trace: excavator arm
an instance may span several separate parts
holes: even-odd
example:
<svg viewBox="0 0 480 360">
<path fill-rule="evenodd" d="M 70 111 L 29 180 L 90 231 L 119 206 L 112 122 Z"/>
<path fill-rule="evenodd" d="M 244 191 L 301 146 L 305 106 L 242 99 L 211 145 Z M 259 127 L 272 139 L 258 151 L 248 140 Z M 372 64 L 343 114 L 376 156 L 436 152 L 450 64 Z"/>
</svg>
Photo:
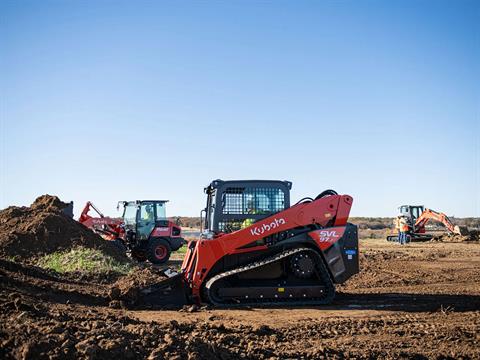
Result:
<svg viewBox="0 0 480 360">
<path fill-rule="evenodd" d="M 430 220 L 434 220 L 443 224 L 447 228 L 449 232 L 457 234 L 464 235 L 467 230 L 462 227 L 456 226 L 452 223 L 450 219 L 443 213 L 438 212 L 430 209 L 425 209 L 423 213 L 418 217 L 415 223 L 415 229 L 421 229 L 425 228 L 425 226 Z"/>
</svg>

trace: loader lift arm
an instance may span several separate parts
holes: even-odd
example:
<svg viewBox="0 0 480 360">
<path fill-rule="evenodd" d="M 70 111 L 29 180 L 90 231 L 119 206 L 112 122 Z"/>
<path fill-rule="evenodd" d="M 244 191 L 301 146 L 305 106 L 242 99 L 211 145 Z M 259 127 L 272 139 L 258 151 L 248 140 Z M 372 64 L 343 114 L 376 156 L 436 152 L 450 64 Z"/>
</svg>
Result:
<svg viewBox="0 0 480 360">
<path fill-rule="evenodd" d="M 123 222 L 122 220 L 106 217 L 92 202 L 88 201 L 82 211 L 78 221 L 87 227 L 92 229 L 100 234 L 104 239 L 109 240 L 114 240 L 118 238 L 122 232 L 121 226 Z M 98 215 L 98 217 L 94 217 L 88 214 L 93 209 Z"/>
<path fill-rule="evenodd" d="M 105 217 L 103 214 L 92 202 L 88 201 L 87 202 L 79 218 L 79 222 L 83 223 L 84 222 L 92 217 L 89 215 L 88 214 L 92 208 L 97 214 L 98 214 L 100 218 L 104 218 Z"/>
</svg>

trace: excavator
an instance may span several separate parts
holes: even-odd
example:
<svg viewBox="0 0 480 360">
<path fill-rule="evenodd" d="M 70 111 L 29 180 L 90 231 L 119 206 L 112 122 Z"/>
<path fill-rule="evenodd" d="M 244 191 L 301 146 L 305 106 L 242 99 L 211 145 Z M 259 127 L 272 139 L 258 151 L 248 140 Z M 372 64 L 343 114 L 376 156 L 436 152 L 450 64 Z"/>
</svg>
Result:
<svg viewBox="0 0 480 360">
<path fill-rule="evenodd" d="M 426 233 L 426 225 L 430 220 L 442 223 L 450 234 L 467 235 L 470 233 L 465 226 L 455 226 L 452 222 L 445 214 L 426 208 L 422 205 L 403 205 L 399 207 L 400 214 L 405 216 L 411 230 L 408 235 L 411 241 L 428 241 L 433 238 L 433 234 Z M 398 241 L 398 235 L 387 235 L 387 241 Z"/>
<path fill-rule="evenodd" d="M 236 180 L 230 181 L 214 180 L 205 189 L 207 204 L 201 215 L 203 227 L 200 238 L 189 242 L 180 273 L 167 268 L 163 274 L 170 278 L 141 290 L 140 304 L 155 306 L 208 303 L 221 307 L 261 305 L 277 305 L 288 306 L 329 304 L 333 301 L 335 294 L 335 284 L 342 284 L 359 271 L 359 255 L 357 226 L 347 222 L 353 201 L 351 195 L 340 195 L 332 190 L 324 191 L 314 198 L 306 197 L 290 207 L 291 182 L 274 180 Z"/>
</svg>

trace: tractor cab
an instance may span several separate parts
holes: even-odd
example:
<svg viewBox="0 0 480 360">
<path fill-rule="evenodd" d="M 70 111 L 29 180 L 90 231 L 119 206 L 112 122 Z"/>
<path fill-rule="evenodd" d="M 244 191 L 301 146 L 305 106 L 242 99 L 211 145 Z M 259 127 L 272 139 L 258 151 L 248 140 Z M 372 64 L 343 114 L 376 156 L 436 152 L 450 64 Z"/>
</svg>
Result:
<svg viewBox="0 0 480 360">
<path fill-rule="evenodd" d="M 143 260 L 147 259 L 154 264 L 161 264 L 167 261 L 172 251 L 178 250 L 183 244 L 184 240 L 181 236 L 181 231 L 180 227 L 167 219 L 166 214 L 166 204 L 168 200 L 139 200 L 135 201 L 123 201 L 118 203 L 123 206 L 123 222 L 125 229 L 124 240 L 128 248 L 130 248 L 134 257 L 138 260 Z"/>
<path fill-rule="evenodd" d="M 424 211 L 425 209 L 423 205 L 411 206 L 413 205 L 403 205 L 399 207 L 399 209 L 400 213 L 406 216 L 411 220 L 412 224 L 415 224 L 416 221 Z"/>
<path fill-rule="evenodd" d="M 254 180 L 232 181 L 215 180 L 204 189 L 207 196 L 207 203 L 206 207 L 201 213 L 205 212 L 205 219 L 203 223 L 204 229 L 214 233 L 230 233 L 249 226 L 255 222 L 290 207 L 290 190 L 293 183 L 286 181 Z"/>
<path fill-rule="evenodd" d="M 137 200 L 138 201 L 126 201 L 122 202 L 124 210 L 122 215 L 126 230 L 134 231 L 138 240 L 147 240 L 155 227 L 158 226 L 168 227 L 168 221 L 166 217 L 166 209 L 165 205 L 168 200 L 145 200 L 141 201 Z"/>
</svg>

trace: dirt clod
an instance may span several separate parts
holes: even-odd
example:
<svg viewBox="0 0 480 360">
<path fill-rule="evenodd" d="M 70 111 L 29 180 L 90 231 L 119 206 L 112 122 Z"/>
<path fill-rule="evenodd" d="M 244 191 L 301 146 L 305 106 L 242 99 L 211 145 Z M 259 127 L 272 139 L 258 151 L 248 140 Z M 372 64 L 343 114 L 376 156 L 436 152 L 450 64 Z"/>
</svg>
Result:
<svg viewBox="0 0 480 360">
<path fill-rule="evenodd" d="M 120 299 L 128 306 L 134 306 L 141 298 L 141 290 L 149 286 L 159 282 L 166 278 L 161 271 L 156 268 L 148 268 L 139 269 L 119 279 L 111 286 L 109 296 L 110 294 L 111 299 L 116 300 Z"/>
</svg>

